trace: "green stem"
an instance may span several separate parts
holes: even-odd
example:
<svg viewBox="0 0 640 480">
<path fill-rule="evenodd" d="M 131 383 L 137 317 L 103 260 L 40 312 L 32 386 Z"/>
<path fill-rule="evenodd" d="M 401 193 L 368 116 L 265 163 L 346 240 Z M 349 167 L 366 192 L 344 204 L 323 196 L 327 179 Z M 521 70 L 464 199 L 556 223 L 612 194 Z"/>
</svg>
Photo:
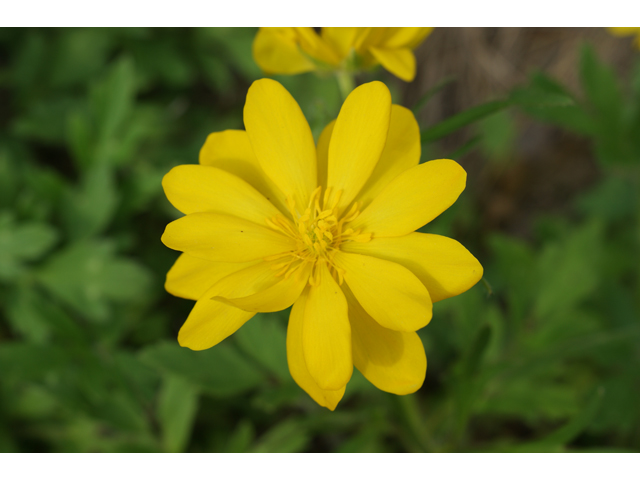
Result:
<svg viewBox="0 0 640 480">
<path fill-rule="evenodd" d="M 336 77 L 340 91 L 343 101 L 346 100 L 347 96 L 354 90 L 355 86 L 355 81 L 353 75 L 349 72 L 344 70 L 336 71 Z"/>
</svg>

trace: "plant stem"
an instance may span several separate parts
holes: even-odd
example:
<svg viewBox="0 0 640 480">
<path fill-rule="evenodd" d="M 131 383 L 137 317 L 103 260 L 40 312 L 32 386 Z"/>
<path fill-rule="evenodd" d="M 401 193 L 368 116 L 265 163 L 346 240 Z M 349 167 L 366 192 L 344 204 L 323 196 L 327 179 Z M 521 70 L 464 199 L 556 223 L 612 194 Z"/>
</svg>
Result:
<svg viewBox="0 0 640 480">
<path fill-rule="evenodd" d="M 343 102 L 347 97 L 355 87 L 355 82 L 352 73 L 344 70 L 336 71 L 336 77 L 342 98 Z"/>
</svg>

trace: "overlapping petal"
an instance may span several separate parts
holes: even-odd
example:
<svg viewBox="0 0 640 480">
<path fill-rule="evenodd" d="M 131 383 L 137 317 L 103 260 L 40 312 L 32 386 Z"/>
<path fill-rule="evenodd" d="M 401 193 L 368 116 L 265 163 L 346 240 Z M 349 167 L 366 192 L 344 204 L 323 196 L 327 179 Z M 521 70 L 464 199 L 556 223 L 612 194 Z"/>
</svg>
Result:
<svg viewBox="0 0 640 480">
<path fill-rule="evenodd" d="M 342 192 L 338 206 L 343 209 L 352 201 L 369 178 L 379 160 L 385 145 L 389 126 L 391 107 L 391 97 L 388 89 L 382 82 L 371 82 L 355 89 L 344 102 L 331 135 L 328 156 L 328 177 L 327 184 L 335 198 L 338 191 Z"/>
<path fill-rule="evenodd" d="M 397 105 L 392 105 L 388 134 L 384 148 L 379 160 L 374 170 L 365 185 L 355 199 L 364 207 L 368 206 L 371 202 L 393 179 L 406 170 L 419 164 L 421 154 L 420 131 L 419 126 L 412 112 L 404 107 Z"/>
<path fill-rule="evenodd" d="M 381 390 L 400 395 L 412 393 L 419 389 L 424 381 L 427 365 L 426 357 L 422 343 L 418 335 L 414 332 L 403 332 L 395 331 L 382 327 L 368 315 L 355 298 L 348 287 L 342 287 L 348 302 L 349 310 L 349 317 L 352 329 L 353 360 L 356 367 L 368 380 Z"/>
<path fill-rule="evenodd" d="M 396 263 L 370 256 L 338 251 L 334 258 L 336 264 L 345 271 L 344 280 L 366 312 L 383 327 L 393 330 L 407 332 L 413 332 L 427 325 L 432 318 L 432 303 L 427 289 L 413 273 L 406 268 Z"/>
<path fill-rule="evenodd" d="M 303 349 L 303 331 L 305 319 L 304 318 L 306 307 L 308 292 L 303 292 L 292 308 L 289 319 L 287 331 L 287 358 L 290 372 L 293 378 L 300 387 L 304 390 L 320 405 L 328 408 L 333 411 L 343 396 L 345 391 L 345 385 L 336 390 L 325 390 L 320 388 L 308 370 Z"/>
<path fill-rule="evenodd" d="M 194 300 L 200 299 L 208 289 L 225 276 L 248 267 L 251 263 L 238 263 L 216 262 L 195 257 L 183 253 L 178 258 L 174 264 L 168 272 L 166 277 L 165 288 L 170 294 L 183 298 Z"/>
<path fill-rule="evenodd" d="M 266 174 L 284 194 L 286 198 L 292 197 L 298 206 L 306 207 L 310 194 L 317 186 L 317 174 L 315 145 L 310 128 L 299 106 L 287 90 L 278 82 L 268 79 L 262 79 L 254 82 L 249 89 L 244 109 L 244 123 L 254 152 L 262 169 Z"/>
<path fill-rule="evenodd" d="M 218 168 L 199 165 L 181 165 L 172 169 L 163 179 L 162 184 L 167 198 L 177 209 L 186 214 L 201 212 L 216 212 L 234 216 L 262 225 L 267 225 L 265 220 L 281 213 L 266 198 L 250 185 L 239 177 Z"/>
<path fill-rule="evenodd" d="M 214 132 L 209 135 L 200 151 L 199 159 L 200 165 L 211 166 L 222 169 L 244 180 L 278 208 L 283 213 L 288 214 L 285 196 L 264 172 L 255 155 L 246 131 L 242 130 L 226 130 L 221 132 Z"/>
<path fill-rule="evenodd" d="M 438 235 L 418 233 L 412 233 L 405 236 L 397 237 L 377 238 L 367 243 L 350 242 L 343 246 L 343 251 L 348 252 L 369 255 L 400 264 L 410 270 L 427 287 L 433 303 L 463 293 L 474 285 L 482 278 L 483 268 L 476 258 L 462 245 L 453 239 Z"/>
<path fill-rule="evenodd" d="M 219 262 L 248 262 L 292 250 L 297 246 L 294 240 L 271 229 L 238 217 L 223 214 L 206 212 L 191 214 L 174 221 L 167 226 L 161 240 L 167 247 L 188 253 L 189 255 Z"/>
<path fill-rule="evenodd" d="M 318 179 L 318 185 L 323 187 L 324 191 L 327 185 L 328 167 L 328 154 L 330 141 L 336 121 L 337 120 L 332 120 L 323 130 L 318 140 L 317 147 L 317 157 Z"/>
<path fill-rule="evenodd" d="M 232 334 L 247 321 L 254 316 L 256 312 L 248 312 L 213 299 L 213 297 L 235 294 L 240 295 L 250 295 L 269 288 L 278 281 L 269 263 L 265 262 L 259 262 L 253 265 L 225 276 L 208 289 L 197 302 L 179 333 L 178 338 L 180 345 L 195 350 L 202 350 L 212 347 Z"/>
<path fill-rule="evenodd" d="M 374 238 L 405 235 L 414 231 L 428 223 L 453 204 L 465 187 L 466 181 L 466 173 L 462 167 L 453 160 L 433 160 L 407 170 L 392 180 L 350 226 L 355 229 L 362 229 L 368 232 L 373 232 Z"/>
<path fill-rule="evenodd" d="M 301 50 L 298 44 L 298 35 L 294 27 L 261 27 L 257 33 L 252 46 L 253 57 L 258 65 L 264 72 L 274 74 L 297 74 L 315 70 L 315 64 Z"/>
<path fill-rule="evenodd" d="M 353 366 L 351 344 L 351 328 L 349 323 L 347 302 L 340 288 L 331 275 L 325 263 L 321 262 L 316 265 L 316 282 L 309 289 L 303 316 L 303 348 L 306 365 L 311 376 L 319 387 L 324 390 L 338 390 L 345 386 L 352 374 Z"/>
<path fill-rule="evenodd" d="M 388 48 L 370 47 L 369 50 L 375 59 L 387 70 L 402 80 L 409 82 L 415 78 L 416 70 L 416 60 L 413 51 L 408 48 Z"/>
<path fill-rule="evenodd" d="M 279 281 L 271 287 L 251 295 L 245 296 L 237 296 L 236 291 L 229 296 L 216 296 L 214 299 L 224 302 L 247 311 L 258 312 L 275 312 L 288 308 L 296 301 L 307 284 L 312 267 L 311 263 L 306 263 L 291 274 L 291 275 L 279 277 Z"/>
</svg>

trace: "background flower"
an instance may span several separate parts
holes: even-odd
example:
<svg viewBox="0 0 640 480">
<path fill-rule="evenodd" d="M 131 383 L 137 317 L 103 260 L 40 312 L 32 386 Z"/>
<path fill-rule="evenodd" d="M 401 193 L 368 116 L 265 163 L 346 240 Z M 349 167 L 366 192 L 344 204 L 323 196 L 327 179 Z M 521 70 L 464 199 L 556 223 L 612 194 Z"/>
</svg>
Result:
<svg viewBox="0 0 640 480">
<path fill-rule="evenodd" d="M 318 35 L 314 29 L 307 27 L 268 28 L 263 26 L 256 35 L 253 45 L 253 55 L 259 66 L 268 74 L 296 74 L 316 70 L 338 70 L 355 71 L 367 69 L 379 64 L 391 73 L 405 81 L 411 81 L 415 78 L 416 66 L 413 51 L 431 32 L 432 28 L 422 27 L 323 27 Z"/>
</svg>

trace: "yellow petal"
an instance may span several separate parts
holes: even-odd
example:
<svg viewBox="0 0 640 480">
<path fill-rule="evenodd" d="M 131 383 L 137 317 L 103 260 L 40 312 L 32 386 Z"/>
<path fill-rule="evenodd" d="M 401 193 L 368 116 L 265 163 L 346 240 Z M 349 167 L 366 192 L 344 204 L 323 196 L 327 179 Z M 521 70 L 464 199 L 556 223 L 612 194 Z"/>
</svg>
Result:
<svg viewBox="0 0 640 480">
<path fill-rule="evenodd" d="M 304 315 L 308 292 L 303 292 L 293 306 L 290 315 L 287 332 L 287 356 L 290 373 L 295 382 L 319 404 L 333 411 L 343 396 L 345 391 L 345 385 L 337 390 L 325 390 L 321 389 L 308 371 L 303 351 L 303 335 Z"/>
<path fill-rule="evenodd" d="M 349 226 L 354 229 L 362 229 L 373 234 L 375 238 L 406 235 L 428 223 L 453 204 L 465 187 L 466 173 L 462 167 L 453 160 L 433 160 L 409 169 L 399 175 L 385 187 L 382 191 L 360 215 Z"/>
<path fill-rule="evenodd" d="M 626 36 L 635 35 L 640 33 L 640 27 L 607 27 L 608 31 L 615 36 Z"/>
<path fill-rule="evenodd" d="M 428 291 L 418 278 L 406 268 L 398 264 L 370 256 L 337 251 L 334 257 L 336 264 L 344 270 L 344 279 L 358 301 L 367 313 L 383 327 L 398 331 L 413 332 L 427 325 L 432 318 L 432 304 Z"/>
<path fill-rule="evenodd" d="M 328 186 L 331 190 L 333 199 L 338 191 L 342 191 L 338 205 L 340 209 L 349 205 L 367 181 L 379 160 L 385 144 L 388 132 L 391 107 L 391 97 L 388 89 L 383 83 L 376 81 L 357 87 L 346 99 L 339 113 L 330 141 L 328 159 Z"/>
<path fill-rule="evenodd" d="M 407 48 L 384 48 L 370 47 L 369 50 L 378 62 L 388 71 L 404 81 L 410 82 L 415 78 L 416 68 L 416 62 L 415 57 L 411 49 Z"/>
<path fill-rule="evenodd" d="M 342 59 L 348 56 L 351 50 L 355 45 L 356 37 L 358 33 L 358 27 L 323 27 L 321 31 L 321 37 L 336 50 Z"/>
<path fill-rule="evenodd" d="M 211 211 L 231 215 L 263 225 L 267 225 L 265 219 L 274 217 L 280 213 L 266 198 L 245 181 L 234 175 L 218 168 L 199 165 L 181 165 L 174 168 L 164 176 L 162 183 L 167 198 L 177 209 L 186 214 Z"/>
<path fill-rule="evenodd" d="M 295 249 L 296 243 L 292 238 L 282 235 L 271 229 L 237 217 L 211 212 L 190 214 L 168 224 L 161 239 L 166 246 L 172 249 L 185 252 L 192 256 L 203 258 L 219 262 L 247 262 Z"/>
<path fill-rule="evenodd" d="M 382 327 L 367 314 L 357 301 L 349 289 L 343 287 L 349 306 L 349 317 L 352 329 L 353 358 L 356 368 L 373 384 L 381 390 L 400 395 L 410 394 L 418 390 L 422 385 L 425 379 L 427 364 L 425 352 L 419 336 L 414 332 L 399 332 Z"/>
<path fill-rule="evenodd" d="M 329 146 L 334 126 L 336 121 L 332 120 L 323 130 L 318 140 L 317 147 L 317 156 L 318 178 L 318 185 L 322 186 L 324 191 L 327 185 L 328 155 Z"/>
<path fill-rule="evenodd" d="M 183 298 L 194 300 L 200 299 L 209 288 L 222 278 L 234 272 L 248 267 L 251 264 L 241 263 L 237 263 L 215 262 L 201 258 L 193 257 L 183 253 L 178 258 L 174 264 L 168 272 L 166 277 L 165 288 L 170 294 Z"/>
<path fill-rule="evenodd" d="M 310 194 L 317 187 L 317 174 L 315 145 L 309 125 L 295 100 L 283 86 L 274 80 L 262 79 L 254 82 L 248 92 L 244 110 L 244 123 L 255 154 L 263 170 L 287 198 L 291 196 L 295 201 L 298 208 L 306 208 Z"/>
<path fill-rule="evenodd" d="M 335 49 L 320 36 L 310 27 L 295 27 L 301 47 L 308 55 L 321 62 L 332 66 L 336 66 L 341 62 L 342 58 L 339 54 L 339 50 Z"/>
<path fill-rule="evenodd" d="M 298 44 L 298 36 L 294 28 L 290 27 L 284 28 L 263 28 L 259 29 L 254 40 L 252 48 L 254 60 L 263 71 L 268 74 L 284 74 L 291 75 L 311 71 L 315 69 L 314 63 L 303 53 Z"/>
<path fill-rule="evenodd" d="M 325 263 L 318 263 L 315 272 L 317 285 L 310 287 L 304 313 L 303 328 L 303 348 L 306 365 L 310 374 L 320 388 L 324 390 L 338 390 L 345 386 L 351 377 L 353 368 L 351 346 L 351 330 L 348 317 L 348 307 L 343 293 L 329 272 Z"/>
<path fill-rule="evenodd" d="M 201 350 L 212 347 L 232 334 L 248 320 L 254 316 L 255 312 L 247 312 L 211 298 L 222 295 L 251 295 L 270 287 L 277 281 L 270 266 L 267 262 L 258 262 L 257 264 L 250 266 L 226 276 L 209 288 L 197 302 L 179 333 L 178 338 L 180 345 L 195 350 Z"/>
<path fill-rule="evenodd" d="M 420 233 L 412 233 L 407 236 L 383 238 L 376 238 L 367 243 L 348 242 L 343 245 L 343 250 L 347 252 L 370 255 L 402 265 L 416 275 L 427 288 L 433 302 L 461 294 L 473 286 L 482 278 L 483 268 L 476 258 L 463 246 L 459 242 L 443 236 Z"/>
<path fill-rule="evenodd" d="M 199 160 L 201 165 L 211 166 L 222 169 L 239 177 L 252 186 L 283 213 L 288 214 L 284 195 L 266 175 L 260 166 L 254 152 L 246 132 L 242 130 L 228 130 L 220 132 L 215 132 L 210 134 L 200 152 Z"/>
<path fill-rule="evenodd" d="M 405 48 L 414 49 L 433 31 L 433 27 L 400 27 L 394 29 L 384 40 L 380 47 L 389 48 Z"/>
<path fill-rule="evenodd" d="M 311 270 L 311 263 L 306 263 L 295 271 L 289 277 L 279 277 L 279 282 L 266 289 L 252 295 L 240 297 L 227 297 L 219 296 L 214 299 L 224 302 L 247 311 L 258 312 L 276 312 L 290 307 L 299 297 L 304 288 L 307 284 Z"/>
<path fill-rule="evenodd" d="M 369 205 L 372 201 L 390 181 L 406 170 L 419 164 L 421 154 L 420 133 L 419 126 L 412 112 L 408 109 L 399 105 L 392 105 L 388 135 L 384 149 L 378 162 L 369 179 L 356 198 L 362 204 L 361 208 Z"/>
</svg>

